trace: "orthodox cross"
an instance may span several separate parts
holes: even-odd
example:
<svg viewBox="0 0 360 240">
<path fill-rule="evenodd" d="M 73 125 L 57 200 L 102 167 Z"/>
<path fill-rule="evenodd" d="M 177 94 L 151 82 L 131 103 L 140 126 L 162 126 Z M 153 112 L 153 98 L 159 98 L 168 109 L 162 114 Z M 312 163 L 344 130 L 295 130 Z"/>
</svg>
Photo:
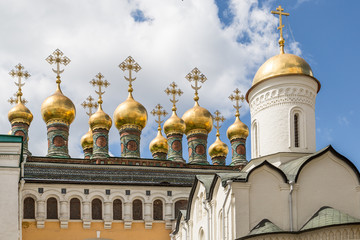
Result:
<svg viewBox="0 0 360 240">
<path fill-rule="evenodd" d="M 219 137 L 220 135 L 219 130 L 221 127 L 220 122 L 224 122 L 226 120 L 223 116 L 219 115 L 222 114 L 217 110 L 214 112 L 215 116 L 214 121 L 216 122 L 216 126 L 215 127 L 217 130 L 216 136 Z"/>
<path fill-rule="evenodd" d="M 158 116 L 158 118 L 159 119 L 155 120 L 158 125 L 158 129 L 160 132 L 161 128 L 161 123 L 163 123 L 163 119 L 162 121 L 161 118 L 163 115 L 164 117 L 168 114 L 167 113 L 165 110 L 161 110 L 164 108 L 159 104 L 157 104 L 153 110 L 152 109 L 151 114 L 154 116 Z"/>
<path fill-rule="evenodd" d="M 276 14 L 279 15 L 279 27 L 276 29 L 280 30 L 280 37 L 279 41 L 280 49 L 281 53 L 284 53 L 284 45 L 285 41 L 283 37 L 283 29 L 284 25 L 282 23 L 282 15 L 287 16 L 289 16 L 289 13 L 286 13 L 282 11 L 285 9 L 283 9 L 280 4 L 278 8 L 275 9 L 278 11 L 271 11 L 272 14 Z"/>
<path fill-rule="evenodd" d="M 190 82 L 193 81 L 195 82 L 195 86 L 191 85 L 191 86 L 195 91 L 195 95 L 194 100 L 197 102 L 199 99 L 198 95 L 198 91 L 201 87 L 202 86 L 198 86 L 198 82 L 204 83 L 207 79 L 205 75 L 203 74 L 195 67 L 191 72 L 187 74 L 185 78 Z"/>
<path fill-rule="evenodd" d="M 140 65 L 136 62 L 135 61 L 130 55 L 129 57 L 124 60 L 119 66 L 119 68 L 123 71 L 129 70 L 129 77 L 124 76 L 124 77 L 129 83 L 129 85 L 128 92 L 132 92 L 133 90 L 132 86 L 132 82 L 136 80 L 136 78 L 132 78 L 132 71 L 133 71 L 137 72 L 141 70 L 141 69 Z"/>
<path fill-rule="evenodd" d="M 88 112 L 85 113 L 89 116 L 91 116 L 93 114 L 92 110 L 97 108 L 98 106 L 99 105 L 95 102 L 93 102 L 94 98 L 91 96 L 90 96 L 86 99 L 87 101 L 88 102 L 84 101 L 81 105 L 84 109 L 88 108 Z"/>
<path fill-rule="evenodd" d="M 24 71 L 24 67 L 19 63 L 19 64 L 15 66 L 15 71 L 14 69 L 9 72 L 9 75 L 15 78 L 17 77 L 17 83 L 15 80 L 15 85 L 18 86 L 18 90 L 16 94 L 15 93 L 16 99 L 12 98 L 12 97 L 8 100 L 10 103 L 11 104 L 20 102 L 24 104 L 28 102 L 26 100 L 21 98 L 22 96 L 22 85 L 23 87 L 25 83 L 22 82 L 22 78 L 26 79 L 30 77 L 31 75 L 26 71 Z"/>
<path fill-rule="evenodd" d="M 243 102 L 245 98 L 244 97 L 243 95 L 240 95 L 241 91 L 237 88 L 232 92 L 234 92 L 234 96 L 232 93 L 229 97 L 230 100 L 236 103 L 232 106 L 236 109 L 236 113 L 235 116 L 238 117 L 240 116 L 239 110 L 241 107 L 240 102 Z"/>
<path fill-rule="evenodd" d="M 54 69 L 52 69 L 54 73 L 58 74 L 57 75 L 57 79 L 56 82 L 59 88 L 61 82 L 60 78 L 60 74 L 64 72 L 64 69 L 60 70 L 60 64 L 62 64 L 65 66 L 69 64 L 70 63 L 70 59 L 68 57 L 64 56 L 63 57 L 63 52 L 58 49 L 56 49 L 53 53 L 53 54 L 48 56 L 46 59 L 47 62 L 52 65 L 52 64 L 56 64 L 57 68 L 56 70 Z"/>
<path fill-rule="evenodd" d="M 95 91 L 98 95 L 99 96 L 98 103 L 101 107 L 102 102 L 103 103 L 102 99 L 102 95 L 106 92 L 105 91 L 101 91 L 102 86 L 103 87 L 107 88 L 110 84 L 107 80 L 103 80 L 104 76 L 100 73 L 98 73 L 95 77 L 95 79 L 92 79 L 90 82 L 91 85 L 95 87 L 96 86 L 100 87 L 98 91 L 95 90 Z"/>
<path fill-rule="evenodd" d="M 178 101 L 176 98 L 176 96 L 181 96 L 183 93 L 180 88 L 176 89 L 177 87 L 176 83 L 174 82 L 173 82 L 168 86 L 171 88 L 166 88 L 165 93 L 168 95 L 172 95 L 172 99 L 169 100 L 173 103 L 172 111 L 176 111 L 176 104 Z"/>
</svg>

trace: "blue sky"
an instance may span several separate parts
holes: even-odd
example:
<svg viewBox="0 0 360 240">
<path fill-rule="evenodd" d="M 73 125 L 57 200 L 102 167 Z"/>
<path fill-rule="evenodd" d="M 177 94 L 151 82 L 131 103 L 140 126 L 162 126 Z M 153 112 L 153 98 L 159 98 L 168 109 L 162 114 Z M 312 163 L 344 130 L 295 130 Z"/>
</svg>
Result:
<svg viewBox="0 0 360 240">
<path fill-rule="evenodd" d="M 69 151 L 72 157 L 83 157 L 79 142 L 81 136 L 87 132 L 87 117 L 80 105 L 89 94 L 94 96 L 94 89 L 87 83 L 100 71 L 111 84 L 104 96 L 103 110 L 111 116 L 117 105 L 125 100 L 127 85 L 118 66 L 129 54 L 144 68 L 137 74 L 137 79 L 134 83 L 134 97 L 146 107 L 149 113 L 160 102 L 167 111 L 171 113 L 171 103 L 163 91 L 174 80 L 184 92 L 179 101 L 178 116 L 193 106 L 193 91 L 184 76 L 196 66 L 209 78 L 199 92 L 200 105 L 213 112 L 218 108 L 227 119 L 221 130 L 221 139 L 229 145 L 225 132 L 227 128 L 234 120 L 234 110 L 228 97 L 237 86 L 245 94 L 256 71 L 265 60 L 278 53 L 277 18 L 270 14 L 280 3 L 290 15 L 285 22 L 286 51 L 301 55 L 311 66 L 315 76 L 322 84 L 316 104 L 317 150 L 330 144 L 360 167 L 357 150 L 360 116 L 357 95 L 357 57 L 360 53 L 358 41 L 360 33 L 357 16 L 360 2 L 355 0 L 348 1 L 304 0 L 259 1 L 253 0 L 232 1 L 186 0 L 165 1 L 160 0 L 148 1 L 135 0 L 129 1 L 74 1 L 68 0 L 53 2 L 43 0 L 0 2 L 0 30 L 3 34 L 0 40 L 0 85 L 0 100 L 3 104 L 0 110 L 0 131 L 5 134 L 10 130 L 6 115 L 10 108 L 6 101 L 16 90 L 8 73 L 20 61 L 33 76 L 26 82 L 23 92 L 34 118 L 30 128 L 30 150 L 35 155 L 46 156 L 46 127 L 40 116 L 40 107 L 43 100 L 55 90 L 55 76 L 44 59 L 58 47 L 73 61 L 64 69 L 62 88 L 65 95 L 72 99 L 77 109 L 77 116 L 70 129 Z M 142 135 L 142 157 L 151 157 L 147 144 L 156 136 L 156 123 L 151 115 Z M 119 157 L 119 135 L 114 125 L 110 131 L 110 153 Z M 241 120 L 250 126 L 250 115 L 246 102 L 241 111 Z M 209 135 L 208 146 L 215 140 L 214 129 Z M 250 136 L 247 147 L 250 160 Z M 232 160 L 229 153 L 227 164 Z M 184 151 L 185 159 L 188 152 Z"/>
</svg>

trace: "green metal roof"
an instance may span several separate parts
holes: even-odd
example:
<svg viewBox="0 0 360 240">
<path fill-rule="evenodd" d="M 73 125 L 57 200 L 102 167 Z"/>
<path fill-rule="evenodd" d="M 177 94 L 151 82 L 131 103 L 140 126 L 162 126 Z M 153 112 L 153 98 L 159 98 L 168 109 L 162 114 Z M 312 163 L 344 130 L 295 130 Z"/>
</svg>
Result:
<svg viewBox="0 0 360 240">
<path fill-rule="evenodd" d="M 351 216 L 336 209 L 329 207 L 326 206 L 319 209 L 300 230 L 301 231 L 317 228 L 329 226 L 346 224 L 355 223 L 360 223 L 360 219 L 355 218 Z"/>
<path fill-rule="evenodd" d="M 269 220 L 268 219 L 264 219 L 259 223 L 252 229 L 248 235 L 255 235 L 268 233 L 283 232 L 283 230 Z"/>
<path fill-rule="evenodd" d="M 198 175 L 196 176 L 199 181 L 204 185 L 206 193 L 206 197 L 207 199 L 210 191 L 210 190 L 212 182 L 214 178 L 214 175 Z M 186 216 L 186 215 L 187 214 L 183 215 Z"/>
<path fill-rule="evenodd" d="M 311 158 L 320 154 L 326 151 L 331 147 L 329 146 L 326 147 L 312 154 L 307 155 L 303 157 L 293 160 L 279 166 L 278 168 L 282 170 L 290 181 L 295 181 L 295 179 L 301 167 L 305 162 Z"/>
<path fill-rule="evenodd" d="M 9 142 L 18 143 L 22 143 L 22 136 L 8 135 L 1 135 L 0 133 L 0 142 Z"/>
</svg>

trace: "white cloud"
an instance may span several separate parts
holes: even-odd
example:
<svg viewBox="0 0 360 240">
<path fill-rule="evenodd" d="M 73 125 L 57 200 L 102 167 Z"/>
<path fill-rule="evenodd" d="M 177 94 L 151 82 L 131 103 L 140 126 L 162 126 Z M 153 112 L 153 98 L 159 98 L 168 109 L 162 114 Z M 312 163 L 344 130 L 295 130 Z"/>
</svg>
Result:
<svg viewBox="0 0 360 240">
<path fill-rule="evenodd" d="M 228 97 L 237 86 L 245 94 L 257 69 L 267 58 L 278 53 L 276 25 L 277 21 L 266 4 L 260 9 L 257 0 L 231 1 L 229 10 L 234 18 L 231 24 L 225 27 L 221 23 L 217 14 L 218 9 L 214 2 L 206 0 L 188 1 L 118 1 L 114 0 L 104 1 L 73 0 L 57 1 L 36 0 L 32 1 L 0 1 L 0 30 L 3 34 L 0 41 L 0 76 L 1 80 L 0 99 L 3 105 L 0 111 L 0 132 L 6 133 L 11 129 L 6 116 L 11 107 L 5 102 L 17 90 L 8 73 L 18 62 L 22 63 L 32 76 L 26 83 L 23 90 L 24 96 L 29 102 L 27 106 L 35 116 L 30 128 L 30 149 L 34 155 L 45 155 L 47 151 L 46 127 L 41 118 L 40 109 L 42 101 L 56 90 L 55 76 L 45 58 L 57 48 L 61 49 L 72 61 L 65 69 L 62 79 L 62 92 L 73 101 L 77 109 L 76 119 L 71 126 L 69 147 L 70 155 L 74 157 L 81 157 L 80 137 L 88 131 L 88 117 L 80 105 L 90 93 L 95 98 L 94 88 L 88 82 L 100 71 L 111 84 L 105 91 L 103 109 L 112 117 L 115 108 L 127 98 L 127 82 L 123 79 L 124 73 L 117 67 L 129 54 L 142 66 L 142 70 L 136 74 L 137 79 L 134 83 L 134 98 L 145 106 L 149 113 L 157 103 L 161 103 L 167 111 L 171 112 L 171 104 L 163 90 L 174 80 L 184 92 L 179 101 L 178 112 L 179 117 L 193 105 L 193 92 L 188 81 L 183 77 L 196 66 L 207 76 L 208 80 L 199 91 L 200 105 L 213 112 L 218 108 L 232 124 L 234 111 Z M 148 123 L 142 134 L 142 156 L 149 157 L 148 143 L 156 136 L 156 125 L 150 113 Z M 113 126 L 110 132 L 111 153 L 116 154 L 120 145 L 118 130 Z M 145 21 L 134 21 L 134 12 L 142 12 Z M 294 44 L 289 46 L 292 52 L 300 51 L 298 45 Z M 248 113 L 248 106 L 244 104 L 242 115 Z M 222 129 L 222 139 L 226 138 L 226 129 Z"/>
</svg>

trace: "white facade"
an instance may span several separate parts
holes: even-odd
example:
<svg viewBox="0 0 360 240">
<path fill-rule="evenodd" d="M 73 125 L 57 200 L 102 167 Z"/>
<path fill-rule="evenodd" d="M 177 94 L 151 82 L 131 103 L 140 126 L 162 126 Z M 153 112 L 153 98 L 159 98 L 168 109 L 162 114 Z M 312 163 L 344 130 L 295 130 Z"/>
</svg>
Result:
<svg viewBox="0 0 360 240">
<path fill-rule="evenodd" d="M 315 134 L 315 101 L 318 89 L 318 84 L 313 78 L 303 75 L 288 75 L 273 78 L 263 81 L 250 90 L 248 97 L 251 116 L 251 150 L 252 158 L 256 158 L 281 152 L 293 152 L 314 153 L 316 149 Z M 294 118 L 297 114 L 297 139 L 298 143 L 295 143 L 295 133 Z"/>
<path fill-rule="evenodd" d="M 193 187 L 192 195 L 190 195 L 190 208 L 185 216 L 178 222 L 177 231 L 173 232 L 172 240 L 193 240 L 202 239 L 206 240 L 227 239 L 236 239 L 249 236 L 250 232 L 264 219 L 268 219 L 282 230 L 282 234 L 256 237 L 250 239 L 301 239 L 319 239 L 315 232 L 325 228 L 317 227 L 313 233 L 308 231 L 301 232 L 301 229 L 316 212 L 324 206 L 328 206 L 360 220 L 360 196 L 359 173 L 351 162 L 336 152 L 331 146 L 305 160 L 301 158 L 293 160 L 276 167 L 265 161 L 246 173 L 241 173 L 236 177 L 230 177 L 225 174 L 219 174 L 214 177 L 211 184 L 202 180 L 202 176 L 198 177 L 197 185 Z M 339 228 L 339 224 L 322 231 L 347 233 L 348 225 Z M 360 221 L 349 230 L 355 236 L 360 236 Z M 290 232 L 299 232 L 295 235 L 283 236 Z M 310 238 L 301 238 L 305 236 Z"/>
<path fill-rule="evenodd" d="M 0 221 L 1 239 L 11 240 L 15 240 L 19 239 L 20 234 L 21 230 L 19 229 L 21 225 L 21 217 L 18 210 L 19 208 L 19 197 L 20 161 L 21 156 L 22 152 L 22 143 L 17 143 L 10 142 L 6 143 L 2 143 L 0 146 L 0 183 L 1 181 L 0 190 L 0 210 L 1 216 Z"/>
</svg>

